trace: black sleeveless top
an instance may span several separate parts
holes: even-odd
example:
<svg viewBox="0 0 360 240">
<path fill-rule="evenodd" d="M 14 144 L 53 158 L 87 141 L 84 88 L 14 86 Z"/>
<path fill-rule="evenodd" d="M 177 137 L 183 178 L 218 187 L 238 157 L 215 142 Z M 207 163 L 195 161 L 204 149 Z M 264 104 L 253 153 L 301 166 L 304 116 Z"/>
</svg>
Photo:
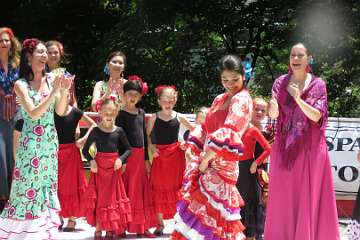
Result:
<svg viewBox="0 0 360 240">
<path fill-rule="evenodd" d="M 64 116 L 59 116 L 54 110 L 54 120 L 56 129 L 58 134 L 58 138 L 59 144 L 75 143 L 75 134 L 77 126 L 79 122 L 83 115 L 82 111 L 74 107 L 73 107 L 68 115 Z"/>
<path fill-rule="evenodd" d="M 178 142 L 178 136 L 180 127 L 180 123 L 177 117 L 177 116 L 169 121 L 165 121 L 159 118 L 156 113 L 156 119 L 151 134 L 151 140 L 153 144 L 166 145 L 172 144 L 173 143 Z"/>
</svg>

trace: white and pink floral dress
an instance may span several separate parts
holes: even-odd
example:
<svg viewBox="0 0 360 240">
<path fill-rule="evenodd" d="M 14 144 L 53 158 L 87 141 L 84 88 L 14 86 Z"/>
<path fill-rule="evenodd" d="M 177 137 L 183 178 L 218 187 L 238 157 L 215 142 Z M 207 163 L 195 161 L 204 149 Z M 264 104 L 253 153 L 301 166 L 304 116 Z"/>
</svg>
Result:
<svg viewBox="0 0 360 240">
<path fill-rule="evenodd" d="M 20 109 L 24 122 L 17 153 L 13 177 L 10 197 L 0 217 L 0 239 L 52 239 L 52 230 L 56 230 L 59 223 L 59 218 L 57 214 L 60 209 L 57 193 L 57 180 L 58 162 L 57 158 L 58 144 L 57 134 L 54 124 L 54 108 L 55 102 L 53 102 L 44 114 L 37 120 L 32 120 L 21 106 Z M 28 86 L 29 94 L 35 105 L 39 104 L 44 96 L 36 91 L 24 80 L 18 80 L 25 82 Z"/>
</svg>

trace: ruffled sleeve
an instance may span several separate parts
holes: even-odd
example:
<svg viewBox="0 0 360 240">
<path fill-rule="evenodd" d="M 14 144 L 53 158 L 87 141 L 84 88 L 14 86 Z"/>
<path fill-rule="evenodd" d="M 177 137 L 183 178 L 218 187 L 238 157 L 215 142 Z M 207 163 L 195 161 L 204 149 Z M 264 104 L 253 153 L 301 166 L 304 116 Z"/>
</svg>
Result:
<svg viewBox="0 0 360 240">
<path fill-rule="evenodd" d="M 249 94 L 245 89 L 232 97 L 229 107 L 228 114 L 226 118 L 223 126 L 209 135 L 206 143 L 209 148 L 217 153 L 217 155 L 222 157 L 228 160 L 232 160 L 237 161 L 243 153 L 243 144 L 241 138 L 249 123 L 251 119 L 251 115 L 253 106 L 252 100 Z"/>
<path fill-rule="evenodd" d="M 202 125 L 197 125 L 194 130 L 191 131 L 189 135 L 188 139 L 186 143 L 186 146 L 191 148 L 195 153 L 199 153 L 204 150 L 203 149 L 205 141 L 206 135 L 206 131 L 204 126 Z"/>
</svg>

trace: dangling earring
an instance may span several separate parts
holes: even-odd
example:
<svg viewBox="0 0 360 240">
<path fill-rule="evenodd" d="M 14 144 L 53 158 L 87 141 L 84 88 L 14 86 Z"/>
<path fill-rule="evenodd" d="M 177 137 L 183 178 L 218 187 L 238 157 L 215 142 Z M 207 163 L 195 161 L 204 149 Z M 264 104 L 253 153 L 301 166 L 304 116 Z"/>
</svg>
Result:
<svg viewBox="0 0 360 240">
<path fill-rule="evenodd" d="M 106 63 L 104 67 L 103 71 L 105 75 L 109 76 L 110 74 L 108 63 Z"/>
<path fill-rule="evenodd" d="M 308 66 L 307 64 L 305 71 L 306 70 L 307 73 L 312 73 L 312 67 L 311 66 L 314 62 L 313 56 L 312 58 L 311 56 L 308 62 Z"/>
</svg>

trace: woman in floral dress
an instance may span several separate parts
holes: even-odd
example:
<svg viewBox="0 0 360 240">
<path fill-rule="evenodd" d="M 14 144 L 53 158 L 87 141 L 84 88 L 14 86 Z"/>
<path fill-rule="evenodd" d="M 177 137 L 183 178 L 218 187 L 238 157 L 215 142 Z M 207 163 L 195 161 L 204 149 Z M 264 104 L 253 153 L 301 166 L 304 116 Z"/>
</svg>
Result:
<svg viewBox="0 0 360 240">
<path fill-rule="evenodd" d="M 194 131 L 190 133 L 188 144 L 194 152 L 189 162 L 184 178 L 183 187 L 180 192 L 180 199 L 177 204 L 177 213 L 175 217 L 175 229 L 170 239 L 213 240 L 237 240 L 246 239 L 243 233 L 244 227 L 241 222 L 240 209 L 244 203 L 235 185 L 239 174 L 238 162 L 243 152 L 243 146 L 241 138 L 251 119 L 252 109 L 252 100 L 243 83 L 244 79 L 244 71 L 239 57 L 232 55 L 225 55 L 220 62 L 221 82 L 226 92 L 216 97 L 206 117 L 204 124 L 196 127 Z"/>
<path fill-rule="evenodd" d="M 23 129 L 21 133 L 20 142 L 16 155 L 16 160 L 10 197 L 0 217 L 0 239 L 32 239 L 52 239 L 51 230 L 56 229 L 59 223 L 58 215 L 59 205 L 57 194 L 57 157 L 58 143 L 56 131 L 54 125 L 54 110 L 60 115 L 64 115 L 67 105 L 68 90 L 72 80 L 61 76 L 55 78 L 51 85 L 49 77 L 44 74 L 45 64 L 48 57 L 45 45 L 37 39 L 26 39 L 23 44 L 20 66 L 20 79 L 15 84 L 14 89 L 21 105 L 20 110 L 24 120 Z"/>
</svg>

